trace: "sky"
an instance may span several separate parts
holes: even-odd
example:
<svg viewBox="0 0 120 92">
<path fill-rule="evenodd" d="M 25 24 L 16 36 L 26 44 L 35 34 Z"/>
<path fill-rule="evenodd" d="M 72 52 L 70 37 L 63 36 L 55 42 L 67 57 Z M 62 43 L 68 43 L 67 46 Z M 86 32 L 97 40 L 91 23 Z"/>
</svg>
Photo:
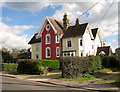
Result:
<svg viewBox="0 0 120 92">
<path fill-rule="evenodd" d="M 79 0 L 80 1 L 67 1 L 67 0 L 63 2 L 59 0 L 55 1 L 55 0 L 50 1 L 52 0 L 46 1 L 47 0 L 41 1 L 40 0 L 38 1 L 34 0 L 34 2 L 31 0 L 15 0 L 17 1 L 11 0 L 11 3 L 10 0 L 9 1 L 9 3 L 7 0 L 5 1 L 0 2 L 0 48 L 2 47 L 6 47 L 10 49 L 13 48 L 22 49 L 27 48 L 25 49 L 30 48 L 30 44 L 29 46 L 28 43 L 34 34 L 38 32 L 39 31 L 46 16 L 53 18 L 57 20 L 62 21 L 64 13 L 67 13 L 69 17 L 70 21 L 70 24 L 73 25 L 75 24 L 75 20 L 79 17 L 81 25 L 83 23 L 84 23 L 88 22 L 90 26 L 91 29 L 94 28 L 98 27 L 99 28 L 102 39 L 104 41 L 106 40 L 107 45 L 110 45 L 112 49 L 113 53 L 118 46 L 118 16 L 119 12 L 118 11 L 118 1 L 113 2 L 115 0 L 102 0 L 91 9 L 88 11 L 83 15 L 82 14 L 97 2 L 98 1 L 94 2 L 89 0 L 89 2 L 84 0 L 84 2 Z M 104 17 L 105 12 L 109 9 L 109 10 Z M 113 3 L 113 4 L 111 7 L 112 2 Z M 78 16 L 82 15 L 81 17 Z M 109 8 L 110 6 L 110 10 Z M 103 20 L 102 18 L 103 16 Z"/>
</svg>

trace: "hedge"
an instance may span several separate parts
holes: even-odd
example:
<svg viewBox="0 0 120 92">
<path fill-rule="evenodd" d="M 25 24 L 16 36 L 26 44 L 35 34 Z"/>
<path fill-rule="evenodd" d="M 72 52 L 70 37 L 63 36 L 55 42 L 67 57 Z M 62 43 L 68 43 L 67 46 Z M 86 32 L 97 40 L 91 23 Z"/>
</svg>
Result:
<svg viewBox="0 0 120 92">
<path fill-rule="evenodd" d="M 37 74 L 35 75 L 42 74 L 43 73 L 44 67 L 43 68 L 42 63 L 37 60 L 27 59 L 23 59 L 23 61 L 21 60 L 22 61 L 18 63 L 18 68 L 17 69 L 18 73 L 25 74 Z"/>
<path fill-rule="evenodd" d="M 17 73 L 17 70 L 18 64 L 14 63 L 2 63 L 2 71 L 9 73 L 15 73 L 13 74 Z"/>
<path fill-rule="evenodd" d="M 62 68 L 62 77 L 67 78 L 72 78 L 80 76 L 81 74 L 90 73 L 88 74 L 93 74 L 98 71 L 101 67 L 101 61 L 100 57 L 96 57 L 92 56 L 93 57 L 62 57 L 60 61 L 62 65 L 61 64 Z"/>
<path fill-rule="evenodd" d="M 50 68 L 54 70 L 58 70 L 60 67 L 60 61 L 58 60 L 41 60 L 43 66 L 46 67 Z"/>
<path fill-rule="evenodd" d="M 116 68 L 120 69 L 120 56 L 103 56 L 105 57 L 101 57 L 102 63 L 103 66 L 107 68 Z"/>
<path fill-rule="evenodd" d="M 36 61 L 41 62 L 44 67 L 47 67 L 53 70 L 58 70 L 60 67 L 60 61 L 58 60 L 39 60 L 37 58 Z M 17 61 L 18 63 L 25 60 L 27 59 L 18 59 Z M 35 59 L 34 60 L 32 59 L 28 59 L 26 60 L 34 61 Z"/>
<path fill-rule="evenodd" d="M 91 65 L 88 69 L 87 73 L 92 74 L 93 74 L 99 70 L 100 70 L 102 66 L 101 62 L 101 58 L 98 56 L 90 56 L 88 57 L 90 61 L 90 65 Z"/>
</svg>

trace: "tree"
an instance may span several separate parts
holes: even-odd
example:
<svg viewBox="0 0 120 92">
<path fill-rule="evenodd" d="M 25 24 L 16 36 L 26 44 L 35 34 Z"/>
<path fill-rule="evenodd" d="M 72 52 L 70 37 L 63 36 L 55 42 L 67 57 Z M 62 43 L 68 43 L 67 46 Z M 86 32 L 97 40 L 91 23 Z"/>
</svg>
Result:
<svg viewBox="0 0 120 92">
<path fill-rule="evenodd" d="M 2 58 L 4 63 L 7 63 L 12 62 L 13 59 L 11 55 L 10 54 L 10 50 L 9 50 L 6 48 L 2 48 Z"/>
<path fill-rule="evenodd" d="M 120 55 L 120 48 L 116 48 L 115 50 L 115 54 L 118 55 Z"/>
</svg>

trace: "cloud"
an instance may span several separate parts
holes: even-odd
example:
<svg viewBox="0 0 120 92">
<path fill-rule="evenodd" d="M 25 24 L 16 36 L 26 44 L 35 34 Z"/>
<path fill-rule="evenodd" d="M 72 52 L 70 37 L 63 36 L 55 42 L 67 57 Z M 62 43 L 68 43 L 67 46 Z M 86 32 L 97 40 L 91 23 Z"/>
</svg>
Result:
<svg viewBox="0 0 120 92">
<path fill-rule="evenodd" d="M 118 20 L 117 15 L 118 17 L 118 12 L 117 7 L 118 9 L 117 5 L 119 4 L 115 3 L 114 3 L 112 7 L 111 7 L 109 11 L 103 19 L 104 20 L 100 21 L 103 16 L 110 6 L 112 2 L 107 2 L 104 0 L 103 0 L 99 3 L 93 8 L 89 11 L 87 12 L 89 15 L 88 14 L 86 18 L 86 15 L 83 15 L 82 17 L 79 17 L 80 16 L 82 14 L 97 2 L 92 3 L 94 2 L 86 2 L 70 3 L 64 3 L 61 9 L 56 11 L 52 17 L 59 20 L 62 20 L 63 18 L 64 13 L 66 12 L 69 16 L 70 21 L 71 25 L 74 25 L 75 23 L 76 18 L 78 18 L 78 17 L 80 18 L 81 23 L 89 22 L 87 23 L 89 23 L 91 28 L 99 27 L 100 30 L 103 38 L 106 37 L 114 35 L 117 35 L 118 28 L 117 26 Z"/>
<path fill-rule="evenodd" d="M 110 43 L 108 43 L 108 46 L 112 46 L 111 47 L 114 54 L 116 48 L 118 48 L 118 40 L 114 40 Z"/>
<path fill-rule="evenodd" d="M 53 2 L 47 2 L 49 3 L 43 2 L 4 2 L 3 7 L 8 7 L 10 9 L 19 10 L 17 11 L 23 10 L 35 12 L 37 12 L 43 9 L 44 8 L 50 6 L 48 5 L 53 6 L 55 6 L 51 3 Z"/>
<path fill-rule="evenodd" d="M 0 40 L 0 44 L 4 46 L 4 47 L 11 48 L 16 48 L 20 49 L 23 48 L 27 48 L 31 46 L 28 45 L 28 41 L 31 39 L 28 39 L 28 35 L 26 34 L 25 34 L 21 36 L 16 35 L 19 34 L 24 31 L 33 27 L 34 26 L 27 26 L 25 25 L 21 26 L 15 25 L 17 26 L 9 26 L 3 23 L 0 23 L 0 39 L 3 39 L 1 40 Z"/>
</svg>

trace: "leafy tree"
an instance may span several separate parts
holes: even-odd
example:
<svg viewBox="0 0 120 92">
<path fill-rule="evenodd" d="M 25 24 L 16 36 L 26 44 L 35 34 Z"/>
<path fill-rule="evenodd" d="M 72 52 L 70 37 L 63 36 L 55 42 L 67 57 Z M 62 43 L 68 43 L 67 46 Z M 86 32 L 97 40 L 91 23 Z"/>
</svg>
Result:
<svg viewBox="0 0 120 92">
<path fill-rule="evenodd" d="M 118 55 L 120 55 L 120 48 L 116 48 L 115 50 L 115 54 Z"/>
<path fill-rule="evenodd" d="M 11 55 L 10 54 L 10 50 L 9 50 L 6 48 L 2 48 L 2 58 L 4 63 L 7 63 L 12 62 L 13 59 Z"/>
</svg>

